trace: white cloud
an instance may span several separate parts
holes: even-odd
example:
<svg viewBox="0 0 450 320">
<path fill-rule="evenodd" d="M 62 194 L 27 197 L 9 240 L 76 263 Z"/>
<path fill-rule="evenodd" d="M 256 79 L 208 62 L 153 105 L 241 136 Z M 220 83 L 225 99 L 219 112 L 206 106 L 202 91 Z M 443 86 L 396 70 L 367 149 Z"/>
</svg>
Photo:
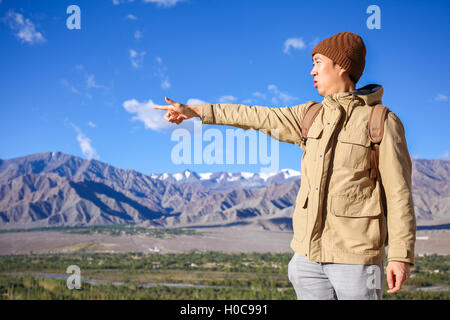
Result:
<svg viewBox="0 0 450 320">
<path fill-rule="evenodd" d="M 156 3 L 158 7 L 170 7 L 174 6 L 178 3 L 184 1 L 182 0 L 143 0 L 144 3 Z"/>
<path fill-rule="evenodd" d="M 31 20 L 27 18 L 25 18 L 22 14 L 14 12 L 13 10 L 10 10 L 5 17 L 3 21 L 4 21 L 8 24 L 10 28 L 18 38 L 22 41 L 30 44 L 41 43 L 47 41 L 41 33 L 37 31 L 35 26 Z"/>
<path fill-rule="evenodd" d="M 131 119 L 143 122 L 145 126 L 145 128 L 150 129 L 157 131 L 168 128 L 174 126 L 164 118 L 165 111 L 161 110 L 154 109 L 151 107 L 155 105 L 151 99 L 146 102 L 140 102 L 135 99 L 124 101 L 123 105 L 124 109 L 129 113 L 136 115 Z"/>
<path fill-rule="evenodd" d="M 224 95 L 226 96 L 221 96 L 218 100 L 219 103 L 231 103 L 237 100 L 237 98 L 231 95 Z"/>
<path fill-rule="evenodd" d="M 106 93 L 109 89 L 107 86 L 99 84 L 95 79 L 95 75 L 87 72 L 83 65 L 76 65 L 73 69 L 77 73 L 76 77 L 79 79 L 73 81 L 77 83 L 82 84 L 84 83 L 84 87 L 80 85 L 78 88 L 73 85 L 66 79 L 61 79 L 60 81 L 62 85 L 71 90 L 72 93 L 80 95 L 90 99 L 92 98 L 92 89 L 103 89 Z"/>
<path fill-rule="evenodd" d="M 84 69 L 84 65 L 80 64 L 76 65 L 73 69 L 77 71 L 83 71 Z"/>
<path fill-rule="evenodd" d="M 161 84 L 161 88 L 163 89 L 167 89 L 171 87 L 171 84 L 169 80 L 168 79 L 167 77 L 166 80 L 165 78 Z"/>
<path fill-rule="evenodd" d="M 86 75 L 87 77 L 86 82 L 86 86 L 88 89 L 93 88 L 106 88 L 106 87 L 97 83 L 96 84 L 95 77 L 93 74 L 88 74 Z"/>
<path fill-rule="evenodd" d="M 436 101 L 443 102 L 448 101 L 448 96 L 444 95 L 445 94 L 438 93 L 434 99 Z"/>
<path fill-rule="evenodd" d="M 188 105 L 200 105 L 206 103 L 205 101 L 198 99 L 194 98 L 190 98 L 186 103 Z"/>
<path fill-rule="evenodd" d="M 128 14 L 126 17 L 126 19 L 131 20 L 138 20 L 138 17 L 137 16 L 132 14 Z"/>
<path fill-rule="evenodd" d="M 252 95 L 258 98 L 265 99 L 266 99 L 266 94 L 262 93 L 258 91 L 254 92 L 253 91 Z"/>
<path fill-rule="evenodd" d="M 96 127 L 95 123 L 94 123 L 90 121 L 88 122 L 88 126 L 89 126 L 93 128 L 97 128 Z"/>
<path fill-rule="evenodd" d="M 163 62 L 161 57 L 157 57 L 155 58 L 158 64 L 156 75 L 161 78 L 161 88 L 163 89 L 167 89 L 171 87 L 171 82 L 170 84 L 169 78 L 166 72 L 168 68 L 163 65 Z"/>
<path fill-rule="evenodd" d="M 131 3 L 135 1 L 133 0 L 112 0 L 113 5 L 118 5 L 122 3 Z"/>
<path fill-rule="evenodd" d="M 180 125 L 176 125 L 167 121 L 164 116 L 167 112 L 163 110 L 153 109 L 154 103 L 151 98 L 146 102 L 140 102 L 135 99 L 131 99 L 123 102 L 123 106 L 125 110 L 129 113 L 134 115 L 132 118 L 133 121 L 140 121 L 144 123 L 146 129 L 150 129 L 156 131 L 162 131 L 166 129 L 183 128 L 193 132 L 194 122 L 199 120 L 197 118 L 193 119 L 195 121 L 183 121 Z M 194 98 L 189 98 L 185 104 L 190 105 L 200 105 L 206 102 L 202 100 Z M 166 106 L 166 103 L 162 104 Z"/>
<path fill-rule="evenodd" d="M 450 155 L 449 151 L 445 151 L 440 157 L 441 159 L 448 160 L 450 159 Z"/>
<path fill-rule="evenodd" d="M 278 104 L 278 99 L 279 99 L 284 103 L 288 103 L 291 101 L 298 99 L 297 97 L 291 96 L 286 93 L 280 91 L 276 85 L 270 84 L 272 85 L 268 85 L 268 90 L 275 96 L 271 99 L 274 104 Z"/>
<path fill-rule="evenodd" d="M 61 84 L 70 89 L 72 93 L 79 94 L 79 95 L 81 94 L 80 91 L 73 86 L 65 79 L 62 79 L 60 80 Z"/>
<path fill-rule="evenodd" d="M 131 59 L 131 65 L 135 68 L 141 68 L 143 63 L 144 57 L 146 54 L 146 52 L 145 51 L 139 52 L 135 50 L 131 49 L 129 51 L 130 61 Z"/>
<path fill-rule="evenodd" d="M 423 155 L 419 153 L 411 152 L 411 158 L 414 159 L 420 159 L 422 156 Z"/>
<path fill-rule="evenodd" d="M 134 38 L 137 40 L 141 39 L 142 37 L 143 39 L 143 34 L 140 30 L 136 30 L 134 34 Z"/>
<path fill-rule="evenodd" d="M 319 44 L 320 40 L 320 38 L 319 37 L 315 37 L 314 40 L 309 43 L 309 46 L 313 48 Z"/>
<path fill-rule="evenodd" d="M 246 99 L 242 100 L 243 105 L 244 104 L 249 104 L 247 105 L 252 104 L 253 104 L 256 102 L 252 99 Z"/>
<path fill-rule="evenodd" d="M 290 38 L 286 40 L 284 44 L 284 48 L 283 52 L 286 54 L 288 54 L 290 53 L 290 49 L 292 46 L 292 48 L 300 50 L 305 48 L 306 46 L 302 38 Z"/>
<path fill-rule="evenodd" d="M 86 136 L 84 134 L 78 127 L 71 123 L 71 125 L 77 133 L 77 140 L 79 143 L 81 150 L 83 154 L 86 158 L 90 159 L 94 158 L 95 159 L 99 159 L 99 157 L 96 151 L 92 146 L 91 144 L 91 140 Z"/>
<path fill-rule="evenodd" d="M 279 104 L 289 104 L 293 101 L 297 100 L 299 98 L 289 95 L 288 93 L 280 91 L 276 85 L 272 84 L 267 86 L 268 93 L 257 91 L 253 92 L 252 95 L 256 99 L 252 98 L 243 99 L 241 103 L 249 105 L 254 105 L 259 104 L 258 100 L 267 100 L 268 97 L 271 103 L 276 105 Z M 231 95 L 226 95 L 219 98 L 218 101 L 220 103 L 236 103 L 234 102 L 239 99 Z"/>
</svg>

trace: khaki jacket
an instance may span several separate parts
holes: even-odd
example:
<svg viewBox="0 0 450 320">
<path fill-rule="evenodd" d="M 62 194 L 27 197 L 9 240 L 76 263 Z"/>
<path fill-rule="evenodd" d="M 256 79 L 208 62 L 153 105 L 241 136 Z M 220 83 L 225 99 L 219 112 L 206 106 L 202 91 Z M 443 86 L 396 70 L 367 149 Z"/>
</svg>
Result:
<svg viewBox="0 0 450 320">
<path fill-rule="evenodd" d="M 322 102 L 323 107 L 309 130 L 305 148 L 301 143 L 301 124 L 307 110 L 315 101 L 290 107 L 273 108 L 261 106 L 248 106 L 240 104 L 212 104 L 206 103 L 202 105 L 202 123 L 228 125 L 245 129 L 261 130 L 273 138 L 301 146 L 303 150 L 301 165 L 301 185 L 297 196 L 293 219 L 294 234 L 290 245 L 293 250 L 313 261 L 352 264 L 377 264 L 385 258 L 385 246 L 388 245 L 388 261 L 396 260 L 414 264 L 414 253 L 416 222 L 411 189 L 412 179 L 412 165 L 406 142 L 403 124 L 394 112 L 389 112 L 385 122 L 384 136 L 380 146 L 379 166 L 384 193 L 381 193 L 380 181 L 370 180 L 370 142 L 368 134 L 368 121 L 372 106 L 382 102 L 383 87 L 379 85 L 368 85 L 354 92 L 341 92 L 325 96 Z"/>
</svg>

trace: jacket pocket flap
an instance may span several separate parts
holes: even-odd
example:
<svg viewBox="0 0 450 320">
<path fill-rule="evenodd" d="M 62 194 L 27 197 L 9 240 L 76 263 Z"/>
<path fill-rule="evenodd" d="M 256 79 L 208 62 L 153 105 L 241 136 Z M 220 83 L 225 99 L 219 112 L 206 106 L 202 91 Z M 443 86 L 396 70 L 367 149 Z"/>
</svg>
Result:
<svg viewBox="0 0 450 320">
<path fill-rule="evenodd" d="M 300 206 L 302 208 L 306 208 L 307 198 L 308 200 L 309 188 L 309 184 L 307 179 L 306 178 L 302 178 L 301 181 L 300 189 L 299 190 L 296 201 L 296 206 Z"/>
<path fill-rule="evenodd" d="M 308 191 L 304 191 L 299 193 L 299 197 L 298 197 L 296 205 L 300 206 L 302 208 L 306 208 L 307 205 L 308 195 L 309 192 Z"/>
<path fill-rule="evenodd" d="M 323 130 L 323 124 L 317 119 L 315 120 L 311 126 L 308 131 L 307 137 L 315 138 L 319 138 Z"/>
<path fill-rule="evenodd" d="M 350 198 L 343 196 L 331 196 L 331 202 L 330 207 L 332 212 L 335 216 L 350 217 L 364 217 L 377 216 L 381 214 L 381 209 L 378 197 L 373 197 L 362 199 L 358 199 Z"/>
<path fill-rule="evenodd" d="M 347 130 L 341 130 L 340 134 L 338 136 L 338 141 L 345 143 L 355 144 L 367 147 L 369 147 L 371 143 L 370 139 L 367 132 L 361 132 L 361 130 L 356 130 L 356 131 L 349 128 L 345 129 Z"/>
</svg>

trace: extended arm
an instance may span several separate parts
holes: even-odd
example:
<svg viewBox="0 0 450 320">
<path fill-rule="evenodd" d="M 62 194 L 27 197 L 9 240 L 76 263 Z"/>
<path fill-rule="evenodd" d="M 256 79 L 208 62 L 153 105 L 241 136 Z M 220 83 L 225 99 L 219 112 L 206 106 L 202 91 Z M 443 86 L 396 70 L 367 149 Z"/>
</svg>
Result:
<svg viewBox="0 0 450 320">
<path fill-rule="evenodd" d="M 288 142 L 299 145 L 301 140 L 301 124 L 307 109 L 313 102 L 309 102 L 291 107 L 274 108 L 262 106 L 249 106 L 241 104 L 222 104 L 224 103 L 212 104 L 206 103 L 202 105 L 202 123 L 209 124 L 228 125 L 244 129 L 264 130 L 265 133 L 280 141 Z"/>
<path fill-rule="evenodd" d="M 166 110 L 167 114 L 164 117 L 167 121 L 178 124 L 187 119 L 195 117 L 201 118 L 203 124 L 207 124 L 228 125 L 237 127 L 245 130 L 249 129 L 260 130 L 278 140 L 300 145 L 301 141 L 301 124 L 308 108 L 315 102 L 313 101 L 291 107 L 273 108 L 261 106 L 249 106 L 241 104 L 214 104 L 206 103 L 199 105 L 187 105 L 176 102 L 166 97 L 165 100 L 170 104 L 165 106 L 153 106 L 154 109 Z"/>
</svg>

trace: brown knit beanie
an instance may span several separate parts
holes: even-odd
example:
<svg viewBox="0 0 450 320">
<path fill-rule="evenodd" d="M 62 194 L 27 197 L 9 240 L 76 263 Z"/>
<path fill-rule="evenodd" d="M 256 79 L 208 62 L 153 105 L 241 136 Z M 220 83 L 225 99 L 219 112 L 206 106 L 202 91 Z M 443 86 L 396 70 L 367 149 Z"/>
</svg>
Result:
<svg viewBox="0 0 450 320">
<path fill-rule="evenodd" d="M 359 35 L 349 32 L 340 32 L 322 41 L 316 46 L 312 52 L 312 57 L 317 53 L 325 55 L 347 71 L 348 73 L 356 83 L 360 78 L 364 70 L 365 64 L 366 49 L 363 40 Z"/>
</svg>

